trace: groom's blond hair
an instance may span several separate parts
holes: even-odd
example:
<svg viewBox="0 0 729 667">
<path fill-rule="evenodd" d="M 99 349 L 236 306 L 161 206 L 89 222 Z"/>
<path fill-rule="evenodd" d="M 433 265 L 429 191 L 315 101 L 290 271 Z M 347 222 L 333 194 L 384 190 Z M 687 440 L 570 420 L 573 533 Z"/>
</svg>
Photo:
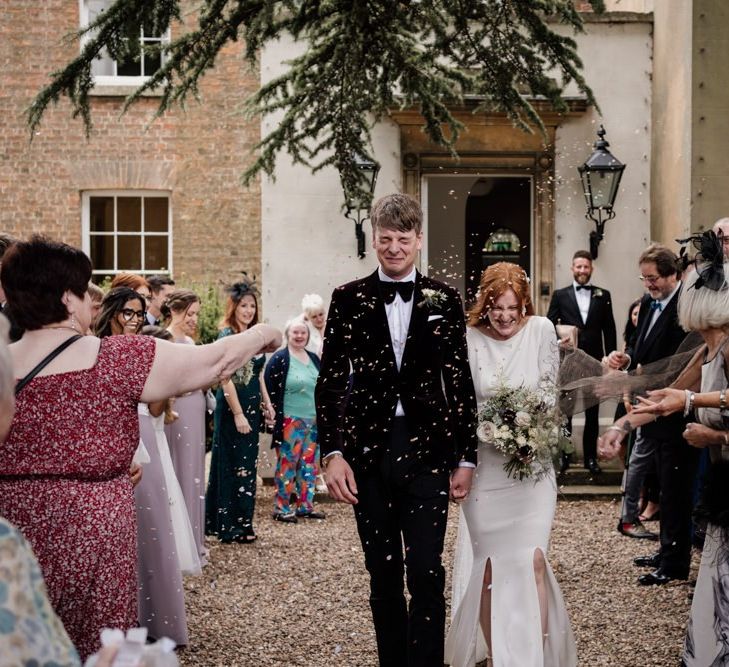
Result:
<svg viewBox="0 0 729 667">
<path fill-rule="evenodd" d="M 415 198 L 406 194 L 396 193 L 382 197 L 374 203 L 370 215 L 374 233 L 381 229 L 388 229 L 403 232 L 414 230 L 418 236 L 422 231 L 423 213 L 420 205 Z"/>
</svg>

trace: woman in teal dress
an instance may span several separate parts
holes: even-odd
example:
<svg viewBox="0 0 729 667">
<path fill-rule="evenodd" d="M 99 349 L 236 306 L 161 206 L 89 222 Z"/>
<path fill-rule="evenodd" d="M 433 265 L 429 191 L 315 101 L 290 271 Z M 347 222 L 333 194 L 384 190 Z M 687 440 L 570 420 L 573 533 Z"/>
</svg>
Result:
<svg viewBox="0 0 729 667">
<path fill-rule="evenodd" d="M 211 465 L 206 500 L 206 535 L 216 535 L 221 543 L 253 543 L 256 539 L 253 524 L 256 490 L 257 459 L 259 448 L 259 429 L 263 411 L 266 420 L 273 420 L 273 409 L 262 379 L 265 356 L 259 355 L 237 370 L 228 382 L 223 383 L 217 390 Z M 226 313 L 221 324 L 220 338 L 244 331 L 258 322 L 257 290 L 252 282 L 247 280 L 230 286 Z"/>
</svg>

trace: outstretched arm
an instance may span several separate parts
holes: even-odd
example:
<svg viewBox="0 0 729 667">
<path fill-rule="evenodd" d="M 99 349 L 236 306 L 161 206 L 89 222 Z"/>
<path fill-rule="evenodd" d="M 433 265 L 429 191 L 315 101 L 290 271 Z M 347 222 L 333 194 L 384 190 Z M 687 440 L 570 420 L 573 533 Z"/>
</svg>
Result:
<svg viewBox="0 0 729 667">
<path fill-rule="evenodd" d="M 161 340 L 155 340 L 156 346 L 155 358 L 141 396 L 140 401 L 149 403 L 205 387 L 226 379 L 258 352 L 276 349 L 281 343 L 281 333 L 276 329 L 266 324 L 259 324 L 245 332 L 220 339 L 211 344 L 196 346 L 180 345 Z"/>
</svg>

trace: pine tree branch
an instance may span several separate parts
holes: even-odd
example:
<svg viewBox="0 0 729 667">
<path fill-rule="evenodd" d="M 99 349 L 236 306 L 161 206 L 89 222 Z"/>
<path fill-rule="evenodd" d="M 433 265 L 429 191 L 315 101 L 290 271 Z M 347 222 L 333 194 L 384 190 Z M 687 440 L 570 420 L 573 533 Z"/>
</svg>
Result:
<svg viewBox="0 0 729 667">
<path fill-rule="evenodd" d="M 182 25 L 180 0 L 118 0 L 94 22 L 75 36 L 84 42 L 80 55 L 51 77 L 51 83 L 38 93 L 27 113 L 31 133 L 37 129 L 48 106 L 64 96 L 70 99 L 73 117 L 81 117 L 88 135 L 91 130 L 90 93 L 94 84 L 90 65 L 103 50 L 119 62 L 153 53 L 162 54 L 162 66 L 125 101 L 124 111 L 150 89 L 160 94 L 156 117 L 177 105 L 184 106 L 189 97 L 199 98 L 199 83 L 226 44 L 241 39 L 245 41 L 245 58 L 254 65 L 261 49 L 286 34 L 306 43 L 306 51 L 291 60 L 284 74 L 264 84 L 247 102 L 245 113 L 274 117 L 277 125 L 257 144 L 258 155 L 242 177 L 249 184 L 261 171 L 273 177 L 277 156 L 285 150 L 293 161 L 316 171 L 332 166 L 338 169 L 346 192 L 363 196 L 355 155 L 371 157 L 370 134 L 373 125 L 395 108 L 417 108 L 423 116 L 425 131 L 432 142 L 455 153 L 461 125 L 449 109 L 462 104 L 466 93 L 483 99 L 475 110 L 500 109 L 521 129 L 545 131 L 537 111 L 521 90 L 527 85 L 531 97 L 545 97 L 557 110 L 566 108 L 561 92 L 570 81 L 595 105 L 594 97 L 583 76 L 575 40 L 555 33 L 544 17 L 552 16 L 578 33 L 583 23 L 571 0 L 323 0 L 203 0 L 195 28 L 160 47 L 139 47 L 140 24 L 162 34 L 171 24 Z M 603 0 L 594 0 L 597 9 Z"/>
</svg>

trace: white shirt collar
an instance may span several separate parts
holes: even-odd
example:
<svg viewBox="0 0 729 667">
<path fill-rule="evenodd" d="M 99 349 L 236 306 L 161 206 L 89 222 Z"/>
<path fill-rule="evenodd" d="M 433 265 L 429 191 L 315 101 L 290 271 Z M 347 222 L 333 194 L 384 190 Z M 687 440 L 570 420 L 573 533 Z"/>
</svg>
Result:
<svg viewBox="0 0 729 667">
<path fill-rule="evenodd" d="M 378 275 L 380 280 L 387 282 L 415 282 L 416 274 L 416 269 L 414 266 L 409 274 L 403 278 L 401 280 L 397 281 L 390 277 L 385 274 L 381 266 L 378 266 Z"/>
</svg>

